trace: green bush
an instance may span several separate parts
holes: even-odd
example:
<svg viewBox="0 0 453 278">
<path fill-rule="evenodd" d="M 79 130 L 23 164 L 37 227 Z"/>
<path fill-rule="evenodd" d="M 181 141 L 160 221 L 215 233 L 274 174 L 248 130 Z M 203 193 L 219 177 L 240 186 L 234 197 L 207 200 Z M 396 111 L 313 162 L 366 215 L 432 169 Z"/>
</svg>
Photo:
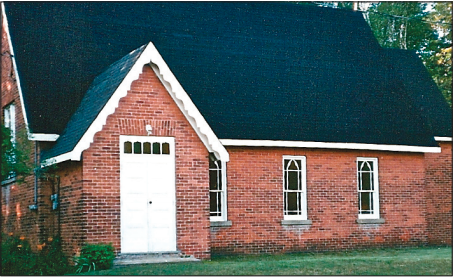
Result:
<svg viewBox="0 0 453 278">
<path fill-rule="evenodd" d="M 32 251 L 29 243 L 24 238 L 10 235 L 8 236 L 2 235 L 2 275 L 28 275 L 32 273 L 35 265 L 35 255 Z"/>
<path fill-rule="evenodd" d="M 44 244 L 40 245 L 42 249 L 40 252 L 36 253 L 32 252 L 29 242 L 23 237 L 11 236 L 6 236 L 2 235 L 2 275 L 43 275 L 47 276 L 52 275 L 62 275 L 69 272 L 70 268 L 66 257 L 61 249 L 61 242 L 59 238 L 52 239 Z"/>
<path fill-rule="evenodd" d="M 87 244 L 82 247 L 81 251 L 80 256 L 75 259 L 76 271 L 77 273 L 97 270 L 101 270 L 110 269 L 112 265 L 113 261 L 115 257 L 113 244 Z"/>
<path fill-rule="evenodd" d="M 68 273 L 71 269 L 68 260 L 66 256 L 63 252 L 61 246 L 61 240 L 58 236 L 52 240 L 47 242 L 49 243 L 44 246 L 41 252 L 39 252 L 36 261 L 35 274 L 38 275 L 52 276 L 55 275 L 62 275 Z"/>
<path fill-rule="evenodd" d="M 67 258 L 63 252 L 61 246 L 61 239 L 58 237 L 53 238 L 49 237 L 45 243 L 38 245 L 39 252 L 34 253 L 28 241 L 23 237 L 2 234 L 2 268 L 1 275 L 15 276 L 34 275 L 38 275 L 53 276 L 66 274 L 75 271 L 70 265 Z M 81 248 L 81 255 L 75 261 L 76 273 L 98 270 L 103 270 L 111 268 L 115 256 L 114 252 L 114 248 L 112 244 L 87 244 Z"/>
</svg>

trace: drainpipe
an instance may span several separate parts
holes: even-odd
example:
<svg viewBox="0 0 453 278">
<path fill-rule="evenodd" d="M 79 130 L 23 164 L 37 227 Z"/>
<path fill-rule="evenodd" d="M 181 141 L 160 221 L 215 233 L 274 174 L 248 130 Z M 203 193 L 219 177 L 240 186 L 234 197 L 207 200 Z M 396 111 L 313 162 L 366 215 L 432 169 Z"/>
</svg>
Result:
<svg viewBox="0 0 453 278">
<path fill-rule="evenodd" d="M 61 238 L 61 217 L 60 200 L 60 176 L 56 176 L 57 182 L 57 195 L 56 202 L 57 200 L 58 217 L 58 237 Z"/>
<path fill-rule="evenodd" d="M 34 165 L 35 169 L 34 170 L 34 204 L 29 206 L 29 209 L 32 210 L 37 210 L 38 208 L 38 175 L 37 171 L 38 171 L 36 167 L 38 167 L 38 142 L 35 142 L 34 161 Z"/>
</svg>

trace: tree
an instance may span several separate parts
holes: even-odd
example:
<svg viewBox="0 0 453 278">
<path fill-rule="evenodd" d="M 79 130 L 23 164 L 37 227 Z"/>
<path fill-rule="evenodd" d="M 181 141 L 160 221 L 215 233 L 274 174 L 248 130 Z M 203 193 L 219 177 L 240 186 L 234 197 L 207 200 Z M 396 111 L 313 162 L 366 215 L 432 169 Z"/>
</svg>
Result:
<svg viewBox="0 0 453 278">
<path fill-rule="evenodd" d="M 452 62 L 451 58 L 452 52 L 452 35 L 451 31 L 452 15 L 452 2 L 439 2 L 434 4 L 435 5 L 431 13 L 428 14 L 426 18 L 430 22 L 436 22 L 437 24 L 432 25 L 433 29 L 439 34 L 439 40 L 442 41 L 438 49 L 432 49 L 433 54 L 425 59 L 425 64 L 430 73 L 451 106 L 452 102 L 451 96 L 452 76 Z"/>
<path fill-rule="evenodd" d="M 449 2 L 435 3 L 405 2 L 381 2 L 369 5 L 367 12 L 367 19 L 377 39 L 382 47 L 416 50 L 419 54 L 428 71 L 451 107 L 451 10 L 452 4 Z"/>
<path fill-rule="evenodd" d="M 1 147 L 1 153 L 2 157 L 1 166 L 1 180 L 4 181 L 13 178 L 20 182 L 24 180 L 28 176 L 32 174 L 33 170 L 33 164 L 30 160 L 30 153 L 31 148 L 30 143 L 23 134 L 18 134 L 16 143 L 11 137 L 11 130 L 2 124 L 1 131 L 1 136 L 2 140 Z"/>
<path fill-rule="evenodd" d="M 380 43 L 382 47 L 389 48 L 396 48 L 418 50 L 424 50 L 430 43 L 430 42 L 437 39 L 436 35 L 429 24 L 422 20 L 427 14 L 426 10 L 427 4 L 418 2 L 382 2 L 370 5 L 368 10 L 369 14 L 369 23 L 377 39 Z"/>
</svg>

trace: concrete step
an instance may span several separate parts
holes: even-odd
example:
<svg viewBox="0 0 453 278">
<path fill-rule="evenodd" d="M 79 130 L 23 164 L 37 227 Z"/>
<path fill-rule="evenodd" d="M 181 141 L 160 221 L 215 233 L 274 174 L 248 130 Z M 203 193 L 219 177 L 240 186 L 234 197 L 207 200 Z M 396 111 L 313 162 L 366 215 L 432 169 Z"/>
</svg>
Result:
<svg viewBox="0 0 453 278">
<path fill-rule="evenodd" d="M 190 262 L 197 262 L 201 260 L 195 258 L 191 256 L 184 255 L 178 252 L 160 252 L 158 253 L 134 254 L 119 254 L 113 263 L 114 267 L 127 265 L 140 264 L 165 263 Z"/>
</svg>

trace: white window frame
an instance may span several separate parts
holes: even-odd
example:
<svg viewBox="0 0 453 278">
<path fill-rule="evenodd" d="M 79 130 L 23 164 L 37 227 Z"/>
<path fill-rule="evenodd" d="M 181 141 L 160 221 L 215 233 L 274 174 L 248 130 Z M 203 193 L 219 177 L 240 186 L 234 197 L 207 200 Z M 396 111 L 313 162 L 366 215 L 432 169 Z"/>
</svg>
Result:
<svg viewBox="0 0 453 278">
<path fill-rule="evenodd" d="M 358 215 L 358 219 L 380 219 L 379 202 L 380 202 L 379 195 L 379 177 L 378 158 L 362 157 L 357 157 L 357 185 Z M 371 171 L 372 175 L 370 182 L 374 183 L 373 184 L 373 190 L 362 190 L 360 185 L 361 181 L 361 172 L 360 166 L 361 162 L 373 163 L 373 167 Z M 368 214 L 361 213 L 360 207 L 361 203 L 361 192 L 365 192 L 367 191 L 372 194 L 372 213 L 366 213 Z"/>
<path fill-rule="evenodd" d="M 282 203 L 284 220 L 308 220 L 307 215 L 307 202 L 306 179 L 306 156 L 283 156 L 282 163 L 282 173 L 283 201 L 283 205 Z M 302 194 L 301 199 L 302 202 L 300 214 L 298 215 L 286 215 L 285 199 L 288 192 L 293 192 L 295 191 L 286 190 L 285 185 L 286 185 L 285 176 L 286 169 L 285 168 L 285 160 L 301 160 L 301 169 L 299 169 L 301 176 L 301 180 L 299 181 L 301 184 L 301 190 L 296 191 Z"/>
<path fill-rule="evenodd" d="M 226 166 L 226 162 L 224 161 L 216 160 L 218 161 L 212 161 L 215 162 L 213 163 L 220 164 L 221 168 L 213 168 L 209 167 L 209 173 L 212 171 L 220 171 L 220 175 L 216 176 L 221 179 L 222 189 L 217 191 L 217 190 L 214 192 L 220 192 L 221 198 L 221 202 L 222 206 L 221 207 L 220 216 L 210 216 L 210 221 L 215 222 L 223 221 L 227 221 L 227 179 L 226 174 L 227 170 Z M 209 189 L 209 193 L 213 192 L 211 191 L 213 190 Z M 209 181 L 210 183 L 210 178 Z M 210 212 L 211 214 L 211 209 Z"/>
<path fill-rule="evenodd" d="M 11 132 L 11 140 L 14 144 L 16 141 L 16 121 L 15 117 L 16 117 L 15 109 L 15 105 L 16 104 L 12 103 L 10 104 L 4 108 L 4 123 L 5 127 L 9 128 Z"/>
<path fill-rule="evenodd" d="M 14 146 L 16 143 L 16 118 L 15 105 L 16 104 L 12 103 L 3 108 L 4 118 L 4 126 L 10 129 L 11 135 L 11 141 Z M 12 171 L 4 181 L 2 181 L 2 184 L 12 181 L 14 181 L 16 176 L 16 173 Z M 16 161 L 16 157 L 14 156 L 12 157 L 11 158 L 13 163 L 17 162 Z"/>
</svg>

